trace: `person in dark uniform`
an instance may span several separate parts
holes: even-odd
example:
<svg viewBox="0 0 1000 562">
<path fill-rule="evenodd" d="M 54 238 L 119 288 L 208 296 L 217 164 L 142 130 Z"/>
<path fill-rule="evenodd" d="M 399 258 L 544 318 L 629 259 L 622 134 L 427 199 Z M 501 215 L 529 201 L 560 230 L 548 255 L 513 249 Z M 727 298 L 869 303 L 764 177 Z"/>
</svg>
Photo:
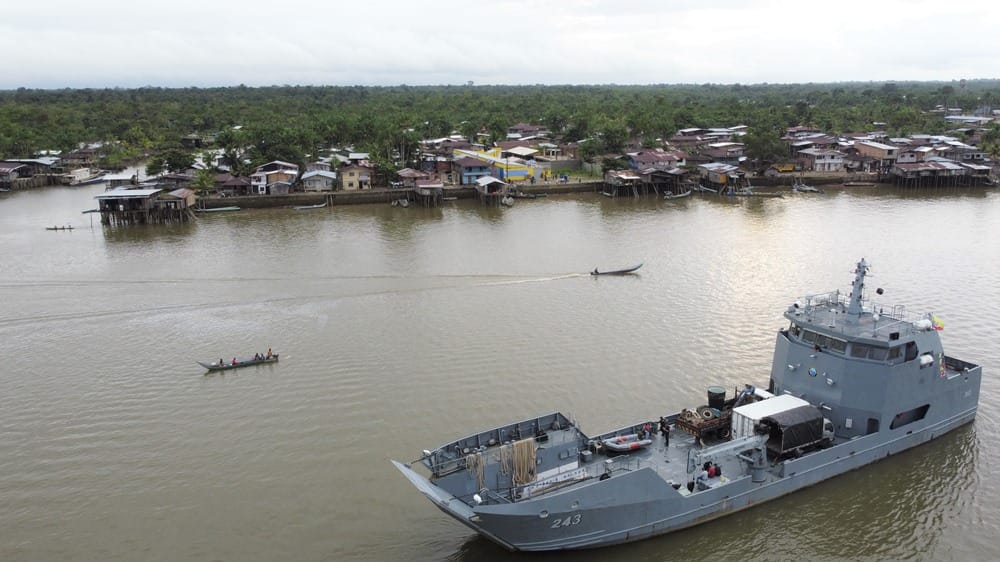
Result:
<svg viewBox="0 0 1000 562">
<path fill-rule="evenodd" d="M 660 417 L 660 430 L 664 438 L 665 446 L 669 446 L 669 441 L 670 435 L 669 423 L 665 417 Z"/>
</svg>

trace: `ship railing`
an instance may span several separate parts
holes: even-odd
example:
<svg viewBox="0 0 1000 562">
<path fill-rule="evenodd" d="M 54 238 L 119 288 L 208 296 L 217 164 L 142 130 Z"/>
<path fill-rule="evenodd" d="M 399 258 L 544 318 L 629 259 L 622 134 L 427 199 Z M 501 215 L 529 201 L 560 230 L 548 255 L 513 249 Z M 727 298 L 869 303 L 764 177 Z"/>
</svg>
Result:
<svg viewBox="0 0 1000 562">
<path fill-rule="evenodd" d="M 980 366 L 963 360 L 946 355 L 944 358 L 944 366 L 946 370 L 946 375 L 949 379 L 962 374 L 972 373 L 982 368 Z"/>
<path fill-rule="evenodd" d="M 898 331 L 902 333 L 910 334 L 915 331 L 914 325 L 917 321 L 928 318 L 928 313 L 916 313 L 908 311 L 905 305 L 894 305 L 865 299 L 862 311 L 871 315 L 877 314 L 879 319 L 876 323 L 875 332 L 887 330 Z M 826 293 L 814 294 L 800 297 L 796 302 L 804 314 L 816 320 L 820 320 L 828 315 L 834 315 L 846 312 L 850 304 L 849 296 L 843 294 L 839 291 L 831 291 Z"/>
<path fill-rule="evenodd" d="M 508 504 L 540 496 L 597 478 L 596 474 L 586 467 L 581 467 L 565 478 L 551 478 L 544 481 L 536 482 L 521 486 L 507 487 L 495 489 L 484 488 L 477 493 L 455 496 L 461 501 L 471 506 L 482 504 Z M 661 471 L 662 467 L 653 462 L 636 457 L 624 455 L 607 460 L 603 471 L 609 475 L 621 472 L 632 472 L 649 467 L 662 476 L 667 477 Z"/>
<path fill-rule="evenodd" d="M 621 455 L 610 458 L 605 461 L 605 472 L 609 474 L 616 472 L 633 472 L 647 467 L 652 468 L 659 473 L 658 466 L 652 462 L 639 457 L 628 455 Z"/>
<path fill-rule="evenodd" d="M 476 493 L 457 496 L 457 499 L 471 506 L 482 504 L 508 504 L 513 503 L 513 500 L 506 497 L 499 492 L 503 492 L 512 497 L 512 489 L 509 488 L 505 490 L 495 491 L 488 488 L 484 488 Z"/>
<path fill-rule="evenodd" d="M 437 476 L 449 473 L 465 468 L 465 455 L 486 451 L 490 448 L 527 438 L 535 438 L 539 444 L 549 441 L 549 433 L 568 430 L 579 431 L 574 422 L 562 414 L 556 412 L 547 415 L 531 418 L 473 434 L 441 446 L 431 451 L 426 451 L 420 462 Z"/>
</svg>

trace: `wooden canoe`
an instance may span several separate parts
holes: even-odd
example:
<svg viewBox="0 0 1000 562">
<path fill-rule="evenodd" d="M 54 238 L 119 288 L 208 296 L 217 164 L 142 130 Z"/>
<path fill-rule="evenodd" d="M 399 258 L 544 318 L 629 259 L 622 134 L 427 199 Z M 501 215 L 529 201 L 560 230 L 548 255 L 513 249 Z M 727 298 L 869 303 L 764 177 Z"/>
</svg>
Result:
<svg viewBox="0 0 1000 562">
<path fill-rule="evenodd" d="M 601 275 L 623 275 L 632 273 L 641 268 L 643 264 L 641 263 L 628 268 L 608 271 L 599 271 L 597 267 L 589 273 L 594 276 Z"/>
<path fill-rule="evenodd" d="M 278 362 L 279 355 L 275 354 L 268 357 L 257 359 L 252 358 L 238 359 L 235 363 L 229 362 L 224 362 L 220 365 L 218 362 L 206 363 L 199 361 L 197 363 L 209 371 L 218 371 L 234 369 L 244 367 L 269 363 L 274 363 Z"/>
<path fill-rule="evenodd" d="M 328 202 L 324 202 L 320 204 L 310 205 L 295 206 L 293 210 L 307 210 L 314 209 L 323 208 L 327 206 Z"/>
</svg>

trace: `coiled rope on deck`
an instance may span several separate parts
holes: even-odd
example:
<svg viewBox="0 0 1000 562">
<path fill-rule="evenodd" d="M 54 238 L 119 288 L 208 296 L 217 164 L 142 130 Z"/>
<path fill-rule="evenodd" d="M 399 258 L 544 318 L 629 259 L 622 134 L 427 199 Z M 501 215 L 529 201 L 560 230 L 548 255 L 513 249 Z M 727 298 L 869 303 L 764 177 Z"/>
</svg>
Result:
<svg viewBox="0 0 1000 562">
<path fill-rule="evenodd" d="M 527 438 L 513 443 L 512 459 L 513 469 L 513 481 L 514 485 L 524 485 L 531 482 L 535 479 L 536 471 L 536 444 L 534 438 Z"/>
<path fill-rule="evenodd" d="M 513 462 L 513 457 L 512 446 L 509 444 L 502 444 L 499 450 L 499 454 L 500 470 L 501 474 L 505 476 L 511 474 Z"/>
<path fill-rule="evenodd" d="M 466 455 L 465 459 L 466 463 L 466 469 L 470 472 L 474 474 L 477 482 L 477 489 L 482 490 L 485 486 L 485 473 L 484 475 L 485 464 L 483 461 L 483 457 L 481 452 L 477 452 L 472 454 Z"/>
</svg>

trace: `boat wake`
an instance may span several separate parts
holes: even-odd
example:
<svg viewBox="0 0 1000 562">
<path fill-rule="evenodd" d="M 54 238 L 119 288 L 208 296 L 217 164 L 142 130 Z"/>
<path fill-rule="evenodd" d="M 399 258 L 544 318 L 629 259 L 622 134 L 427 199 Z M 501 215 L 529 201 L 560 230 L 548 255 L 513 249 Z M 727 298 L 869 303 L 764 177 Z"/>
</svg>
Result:
<svg viewBox="0 0 1000 562">
<path fill-rule="evenodd" d="M 573 273 L 568 274 L 553 276 L 511 280 L 497 281 L 477 284 L 476 286 L 493 286 L 512 285 L 528 283 L 537 283 L 560 280 L 579 277 L 589 277 L 589 274 Z"/>
<path fill-rule="evenodd" d="M 124 317 L 137 315 L 199 311 L 216 311 L 241 307 L 283 303 L 288 304 L 334 300 L 372 296 L 459 289 L 474 287 L 484 287 L 518 285 L 529 283 L 540 283 L 589 276 L 586 272 L 542 276 L 506 275 L 435 275 L 422 279 L 465 279 L 473 281 L 464 283 L 451 282 L 439 285 L 386 288 L 382 290 L 367 290 L 333 297 L 327 294 L 305 294 L 261 299 L 250 301 L 243 300 L 181 303 L 157 306 L 98 310 L 83 309 L 75 311 L 5 317 L 0 316 L 0 328 L 20 325 L 52 322 L 87 321 L 97 318 Z M 182 279 L 169 281 L 116 281 L 115 284 L 176 283 L 187 283 L 191 280 Z M 370 277 L 351 277 L 343 279 L 372 279 L 379 278 L 418 279 L 422 277 L 400 276 L 374 276 Z M 43 285 L 50 287 L 86 285 L 90 282 L 75 283 L 48 282 Z M 26 286 L 19 283 L 0 283 L 0 288 L 20 288 Z M 239 281 L 261 281 L 264 279 L 242 279 Z M 477 279 L 490 279 L 493 281 L 475 281 Z"/>
</svg>

